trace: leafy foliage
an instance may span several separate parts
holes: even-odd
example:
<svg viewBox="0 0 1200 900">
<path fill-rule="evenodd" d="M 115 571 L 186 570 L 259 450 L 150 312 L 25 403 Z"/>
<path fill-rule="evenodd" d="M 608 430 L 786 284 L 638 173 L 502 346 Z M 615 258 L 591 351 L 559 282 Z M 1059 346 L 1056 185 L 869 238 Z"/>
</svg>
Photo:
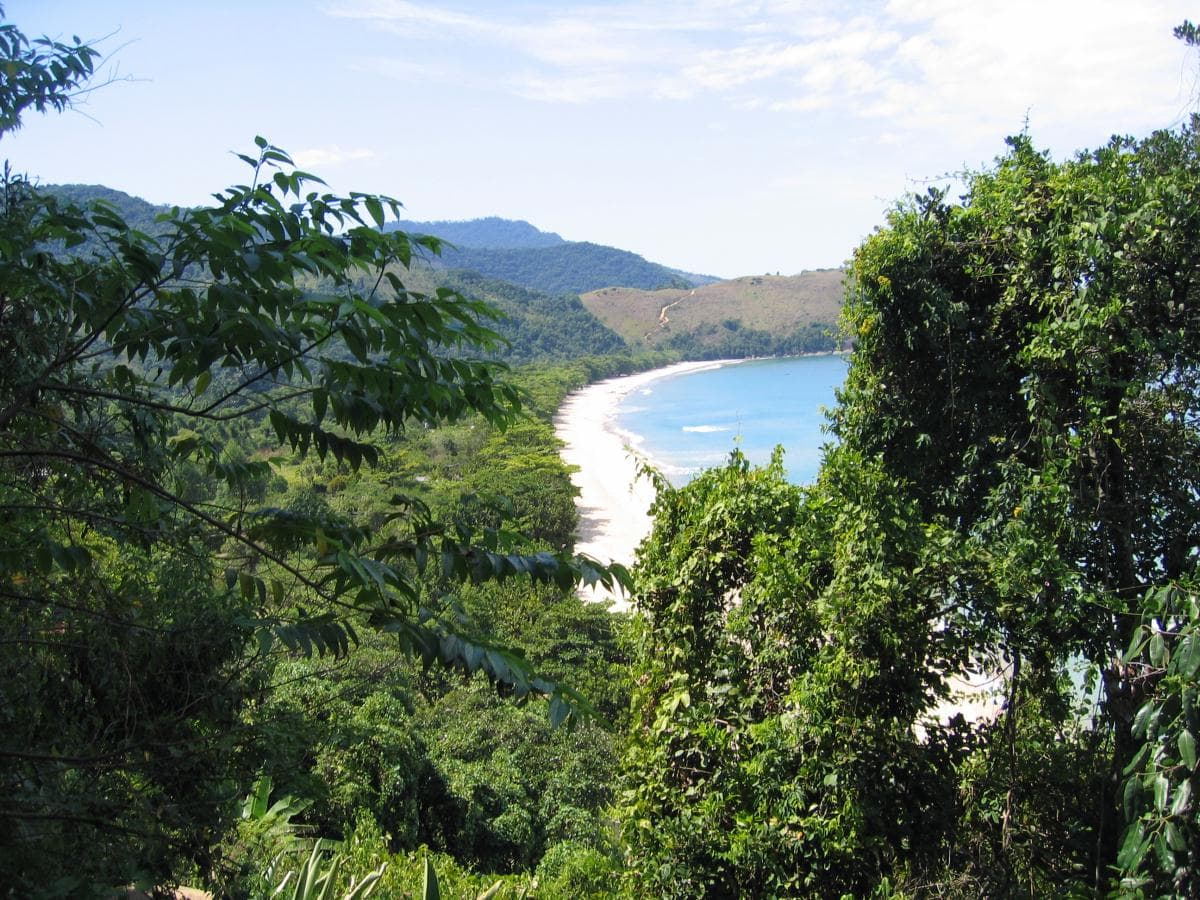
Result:
<svg viewBox="0 0 1200 900">
<path fill-rule="evenodd" d="M 931 692 L 924 672 L 932 652 L 922 607 L 909 608 L 920 588 L 904 584 L 921 534 L 879 480 L 846 466 L 835 488 L 846 504 L 835 509 L 824 494 L 810 496 L 785 481 L 779 454 L 767 469 L 753 469 L 736 453 L 726 468 L 705 473 L 679 492 L 660 487 L 654 535 L 644 547 L 638 569 L 638 606 L 644 617 L 634 727 L 626 762 L 629 786 L 624 798 L 632 860 L 628 877 L 664 896 L 761 896 L 866 893 L 899 856 L 937 841 L 937 825 L 929 813 L 945 791 L 914 739 L 912 726 Z"/>
<path fill-rule="evenodd" d="M 1018 137 L 992 170 L 965 174 L 966 194 L 956 203 L 937 190 L 905 200 L 856 252 L 848 277 L 846 328 L 858 342 L 832 426 L 840 442 L 828 451 L 818 484 L 808 493 L 791 492 L 737 460 L 686 489 L 660 496 L 656 529 L 637 571 L 644 628 L 625 810 L 631 825 L 631 872 L 667 895 L 887 892 L 897 889 L 955 895 L 1040 895 L 1116 888 L 1187 893 L 1192 888 L 1191 676 L 1190 592 L 1200 555 L 1200 318 L 1196 315 L 1200 264 L 1200 145 L 1193 125 L 1138 141 L 1122 139 L 1058 165 Z M 998 722 L 937 715 L 951 681 L 982 669 L 1002 680 L 1006 702 Z M 1102 686 L 1090 723 L 1078 681 L 1081 668 Z"/>
<path fill-rule="evenodd" d="M 496 345 L 492 308 L 450 290 L 409 291 L 400 278 L 416 251 L 437 253 L 439 241 L 379 230 L 400 205 L 386 196 L 323 193 L 320 179 L 295 169 L 285 153 L 261 138 L 245 157 L 250 179 L 219 194 L 211 207 L 161 213 L 153 234 L 131 227 L 111 205 L 98 201 L 85 209 L 40 192 L 7 172 L 0 187 L 0 619 L 6 639 L 0 652 L 0 871 L 53 895 L 103 890 L 123 882 L 168 880 L 186 864 L 209 870 L 218 831 L 232 819 L 239 790 L 263 756 L 262 737 L 240 714 L 269 685 L 271 662 L 286 653 L 344 658 L 365 629 L 388 635 L 424 660 L 485 675 L 518 695 L 545 694 L 557 722 L 585 707 L 578 693 L 540 677 L 522 654 L 487 638 L 465 618 L 451 596 L 458 586 L 517 576 L 568 589 L 580 578 L 611 581 L 623 573 L 537 546 L 507 527 L 439 521 L 413 491 L 391 490 L 370 518 L 339 515 L 315 496 L 279 507 L 265 501 L 286 465 L 333 464 L 352 474 L 381 463 L 402 435 L 469 417 L 503 430 L 520 414 L 520 395 L 497 362 L 469 357 Z M 2 130 L 15 129 L 25 109 L 62 108 L 90 72 L 94 50 L 34 41 L 3 25 L 15 77 L 4 83 Z M 78 862 L 63 875 L 61 859 Z"/>
<path fill-rule="evenodd" d="M 1159 589 L 1147 598 L 1145 618 L 1121 661 L 1129 682 L 1153 685 L 1142 692 L 1146 699 L 1133 715 L 1132 737 L 1142 743 L 1124 770 L 1123 801 L 1126 826 L 1117 860 L 1122 889 L 1164 895 L 1188 896 L 1196 893 L 1200 836 L 1200 808 L 1195 791 L 1200 788 L 1196 736 L 1200 731 L 1200 602 L 1196 592 L 1173 585 Z"/>
<path fill-rule="evenodd" d="M 20 128 L 22 115 L 31 109 L 36 112 L 61 111 L 67 108 L 92 77 L 99 52 L 76 37 L 68 44 L 43 37 L 32 40 L 11 23 L 2 22 L 4 8 L 0 7 L 0 68 L 4 68 L 5 76 L 0 83 L 0 136 Z"/>
</svg>

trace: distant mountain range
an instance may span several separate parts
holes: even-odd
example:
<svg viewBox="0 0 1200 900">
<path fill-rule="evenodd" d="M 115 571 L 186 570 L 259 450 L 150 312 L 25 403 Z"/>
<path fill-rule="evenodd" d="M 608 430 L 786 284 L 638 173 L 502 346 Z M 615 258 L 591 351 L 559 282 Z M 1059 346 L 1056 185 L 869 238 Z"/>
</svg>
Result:
<svg viewBox="0 0 1200 900">
<path fill-rule="evenodd" d="M 542 231 L 525 220 L 513 220 L 492 216 L 464 221 L 431 221 L 423 222 L 403 220 L 385 226 L 385 230 L 402 230 L 407 232 L 433 235 L 461 247 L 496 249 L 534 249 L 558 246 L 567 243 L 558 233 Z"/>
<path fill-rule="evenodd" d="M 445 286 L 493 304 L 507 317 L 494 328 L 511 344 L 500 356 L 516 364 L 541 359 L 564 359 L 631 349 L 667 349 L 692 359 L 789 354 L 833 349 L 839 345 L 836 328 L 842 301 L 842 271 L 820 270 L 793 276 L 750 276 L 724 281 L 662 266 L 631 252 L 587 242 L 573 242 L 522 221 L 491 217 L 462 222 L 398 222 L 386 228 L 439 237 L 457 247 L 413 266 L 403 279 L 411 290 L 426 292 Z M 154 218 L 169 208 L 100 185 L 46 185 L 44 191 L 82 205 L 100 199 L 115 207 L 131 227 L 154 235 L 161 227 Z M 74 251 L 102 250 L 85 246 Z"/>
<path fill-rule="evenodd" d="M 401 221 L 384 227 L 439 237 L 455 246 L 444 248 L 441 257 L 431 262 L 437 266 L 474 271 L 528 288 L 551 294 L 578 294 L 604 287 L 617 286 L 649 290 L 665 288 L 688 288 L 717 281 L 714 277 L 685 272 L 648 261 L 633 252 L 589 242 L 566 241 L 556 233 L 542 231 L 525 221 L 489 217 L 467 221 Z"/>
<path fill-rule="evenodd" d="M 448 269 L 443 265 L 426 265 L 416 261 L 404 278 L 405 285 L 412 291 L 429 293 L 440 287 L 449 287 L 471 297 L 485 300 L 502 312 L 504 319 L 491 325 L 509 344 L 498 356 L 515 364 L 540 360 L 565 360 L 593 354 L 616 352 L 626 349 L 625 341 L 586 310 L 573 291 L 541 292 L 460 267 Z M 153 205 L 138 197 L 100 185 L 43 185 L 40 189 L 63 200 L 82 205 L 99 200 L 114 206 L 131 228 L 150 234 L 162 233 L 162 225 L 154 219 L 171 207 Z M 554 249 L 573 247 L 558 236 L 537 230 L 527 223 L 495 218 L 482 221 L 485 239 L 496 239 L 496 235 L 507 233 L 510 240 L 525 241 L 529 249 L 539 244 Z M 476 223 L 400 223 L 389 230 L 405 225 L 464 225 L 455 236 L 482 233 Z M 104 252 L 103 246 L 86 244 L 72 250 L 76 253 Z M 428 229 L 404 227 L 406 231 L 430 233 Z M 602 248 L 616 254 L 625 253 L 611 248 Z"/>
</svg>

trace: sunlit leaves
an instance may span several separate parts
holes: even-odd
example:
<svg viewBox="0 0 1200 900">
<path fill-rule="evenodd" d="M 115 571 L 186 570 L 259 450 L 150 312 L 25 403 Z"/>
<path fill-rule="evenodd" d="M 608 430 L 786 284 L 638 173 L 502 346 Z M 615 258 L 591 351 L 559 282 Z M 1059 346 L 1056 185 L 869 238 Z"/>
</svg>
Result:
<svg viewBox="0 0 1200 900">
<path fill-rule="evenodd" d="M 1131 687 L 1152 683 L 1155 688 L 1136 711 L 1131 728 L 1132 737 L 1140 742 L 1140 750 L 1124 771 L 1123 805 L 1128 822 L 1117 861 L 1125 886 L 1155 886 L 1159 889 L 1186 894 L 1191 876 L 1189 853 L 1200 838 L 1200 807 L 1194 796 L 1199 779 L 1195 733 L 1200 723 L 1200 688 L 1195 677 L 1195 645 L 1200 636 L 1200 601 L 1195 589 L 1174 585 L 1153 591 L 1148 599 L 1146 615 L 1121 663 Z"/>
</svg>

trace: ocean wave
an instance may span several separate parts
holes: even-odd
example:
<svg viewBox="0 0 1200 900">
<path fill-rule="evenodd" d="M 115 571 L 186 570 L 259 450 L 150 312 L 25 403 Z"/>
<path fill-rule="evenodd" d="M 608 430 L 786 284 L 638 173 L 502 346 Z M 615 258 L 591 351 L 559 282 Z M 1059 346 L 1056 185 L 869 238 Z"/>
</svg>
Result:
<svg viewBox="0 0 1200 900">
<path fill-rule="evenodd" d="M 683 426 L 681 431 L 695 433 L 707 433 L 726 432 L 731 430 L 729 426 L 707 425 L 695 425 L 693 426 Z"/>
<path fill-rule="evenodd" d="M 643 435 L 620 428 L 617 428 L 613 431 L 621 438 L 623 443 L 632 449 L 637 450 L 644 443 L 645 439 Z"/>
</svg>

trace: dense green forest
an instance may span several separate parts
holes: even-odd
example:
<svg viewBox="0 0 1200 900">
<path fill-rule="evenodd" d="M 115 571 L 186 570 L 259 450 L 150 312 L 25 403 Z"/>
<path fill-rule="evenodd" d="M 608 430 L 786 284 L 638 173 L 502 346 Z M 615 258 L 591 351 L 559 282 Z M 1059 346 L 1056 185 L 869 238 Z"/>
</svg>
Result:
<svg viewBox="0 0 1200 900">
<path fill-rule="evenodd" d="M 499 358 L 514 364 L 553 360 L 568 361 L 582 356 L 618 353 L 628 350 L 624 340 L 588 311 L 576 294 L 567 293 L 551 295 L 527 289 L 470 271 L 453 270 L 439 275 L 439 283 L 469 296 L 484 299 L 503 315 L 494 327 L 506 343 L 496 351 Z"/>
<path fill-rule="evenodd" d="M 833 323 L 826 324 L 812 323 L 802 326 L 789 333 L 777 334 L 761 329 L 744 327 L 740 319 L 726 319 L 719 325 L 710 324 L 691 331 L 675 333 L 660 345 L 665 348 L 678 353 L 684 358 L 698 360 L 800 355 L 804 354 L 835 351 L 841 347 L 840 334 Z"/>
<path fill-rule="evenodd" d="M 850 261 L 842 326 L 857 344 L 830 424 L 837 439 L 812 487 L 787 484 L 780 460 L 756 469 L 738 455 L 679 490 L 659 480 L 655 527 L 632 572 L 573 554 L 574 495 L 549 421 L 565 394 L 591 380 L 662 364 L 671 354 L 633 354 L 579 304 L 460 273 L 443 282 L 413 262 L 440 242 L 381 227 L 401 210 L 390 197 L 331 194 L 262 137 L 243 158 L 251 176 L 204 208 L 165 210 L 133 229 L 115 203 L 83 205 L 6 170 L 0 195 L 0 889 L 9 897 L 86 897 L 188 884 L 233 897 L 765 897 L 1196 896 L 1200 890 L 1197 732 L 1200 727 L 1200 120 L 1138 140 L 1123 138 L 1057 163 L 1022 135 L 990 168 L 965 174 L 958 200 L 937 189 L 901 199 Z M 0 139 L 30 114 L 65 109 L 91 77 L 98 53 L 87 44 L 32 40 L 1 19 Z M 941 711 L 959 675 L 995 674 L 1006 698 L 998 717 L 973 721 Z M 633 591 L 632 617 L 579 601 L 574 586 L 596 580 Z M 502 314 L 479 295 L 535 311 L 504 339 Z M 551 325 L 565 321 L 605 355 L 587 356 Z"/>
<path fill-rule="evenodd" d="M 159 230 L 157 216 L 168 211 L 169 207 L 164 205 L 156 206 L 138 197 L 100 185 L 68 184 L 41 186 L 41 190 L 67 203 L 84 206 L 98 201 L 112 206 L 130 228 L 153 234 Z M 82 248 L 82 252 L 100 249 L 93 244 Z"/>
<path fill-rule="evenodd" d="M 384 228 L 435 236 L 450 244 L 432 264 L 466 269 L 546 293 L 580 293 L 616 285 L 654 290 L 674 286 L 696 286 L 719 281 L 712 276 L 690 273 L 649 262 L 632 252 L 588 242 L 568 242 L 556 233 L 542 231 L 522 220 L 511 220 L 492 216 L 476 220 L 420 222 L 403 219 Z"/>
<path fill-rule="evenodd" d="M 674 271 L 627 251 L 586 242 L 571 242 L 560 245 L 533 249 L 446 248 L 440 258 L 446 266 L 474 271 L 528 288 L 551 294 L 572 293 L 576 294 L 613 285 L 636 287 L 651 290 L 667 287 L 690 287 L 692 282 Z"/>
</svg>

